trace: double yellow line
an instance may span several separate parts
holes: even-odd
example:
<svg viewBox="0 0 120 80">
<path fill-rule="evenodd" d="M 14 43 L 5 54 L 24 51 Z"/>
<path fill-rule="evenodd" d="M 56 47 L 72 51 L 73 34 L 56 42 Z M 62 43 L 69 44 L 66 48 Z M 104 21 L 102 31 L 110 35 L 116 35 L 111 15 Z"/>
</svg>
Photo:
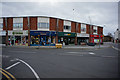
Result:
<svg viewBox="0 0 120 80">
<path fill-rule="evenodd" d="M 11 74 L 5 70 L 1 68 L 0 69 L 0 73 L 1 73 L 9 80 L 16 80 L 16 78 Z"/>
</svg>

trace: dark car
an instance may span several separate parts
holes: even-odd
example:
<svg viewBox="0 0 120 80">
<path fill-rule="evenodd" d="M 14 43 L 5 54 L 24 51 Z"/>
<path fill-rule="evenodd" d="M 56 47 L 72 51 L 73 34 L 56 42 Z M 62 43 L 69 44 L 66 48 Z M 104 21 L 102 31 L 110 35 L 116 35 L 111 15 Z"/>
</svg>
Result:
<svg viewBox="0 0 120 80">
<path fill-rule="evenodd" d="M 97 44 L 93 43 L 87 43 L 88 46 L 95 46 Z"/>
</svg>

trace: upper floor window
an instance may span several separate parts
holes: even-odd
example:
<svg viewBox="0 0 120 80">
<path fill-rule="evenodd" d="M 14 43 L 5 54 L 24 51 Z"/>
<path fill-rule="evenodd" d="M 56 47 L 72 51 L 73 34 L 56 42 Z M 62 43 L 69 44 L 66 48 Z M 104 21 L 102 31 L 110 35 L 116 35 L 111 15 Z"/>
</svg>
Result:
<svg viewBox="0 0 120 80">
<path fill-rule="evenodd" d="M 81 24 L 81 33 L 86 33 L 86 24 Z"/>
<path fill-rule="evenodd" d="M 38 23 L 38 28 L 47 28 L 48 30 L 49 26 L 49 23 Z"/>
<path fill-rule="evenodd" d="M 93 34 L 97 34 L 97 26 L 93 26 Z"/>
<path fill-rule="evenodd" d="M 13 18 L 13 29 L 22 29 L 23 27 L 23 18 Z"/>
<path fill-rule="evenodd" d="M 71 26 L 69 26 L 65 25 L 64 28 L 66 30 L 71 30 Z"/>
<path fill-rule="evenodd" d="M 23 23 L 14 23 L 13 26 L 13 28 L 22 28 L 23 27 Z"/>
<path fill-rule="evenodd" d="M 3 26 L 3 20 L 4 19 L 0 18 L 0 27 L 2 30 Z"/>
<path fill-rule="evenodd" d="M 71 32 L 71 22 L 69 21 L 64 21 L 64 32 Z"/>
<path fill-rule="evenodd" d="M 49 18 L 42 17 L 38 17 L 38 29 L 49 29 Z"/>
</svg>

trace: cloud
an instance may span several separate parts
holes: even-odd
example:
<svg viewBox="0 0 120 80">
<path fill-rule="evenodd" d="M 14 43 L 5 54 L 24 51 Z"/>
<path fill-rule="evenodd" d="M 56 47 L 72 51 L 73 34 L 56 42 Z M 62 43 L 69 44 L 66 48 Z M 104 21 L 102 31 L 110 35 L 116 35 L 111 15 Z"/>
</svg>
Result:
<svg viewBox="0 0 120 80">
<path fill-rule="evenodd" d="M 107 34 L 109 32 L 114 33 L 118 26 L 118 3 L 116 2 L 3 2 L 2 5 L 2 16 L 13 16 L 30 15 L 35 15 L 52 16 L 65 19 L 74 20 L 78 22 L 90 23 L 89 17 L 89 15 L 91 19 L 91 23 L 94 24 L 104 26 L 105 24 L 104 33 L 105 34 Z M 74 12 L 73 10 L 74 8 Z"/>
</svg>

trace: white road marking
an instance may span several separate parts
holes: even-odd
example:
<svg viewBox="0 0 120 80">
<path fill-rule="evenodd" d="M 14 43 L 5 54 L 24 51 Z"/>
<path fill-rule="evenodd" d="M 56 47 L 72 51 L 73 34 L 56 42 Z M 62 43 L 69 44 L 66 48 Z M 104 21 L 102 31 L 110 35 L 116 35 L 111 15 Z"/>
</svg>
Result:
<svg viewBox="0 0 120 80">
<path fill-rule="evenodd" d="M 20 59 L 15 59 L 23 63 L 31 69 L 31 70 L 34 74 L 37 79 L 37 80 L 41 80 L 40 79 L 38 75 L 35 71 L 29 64 L 24 61 Z"/>
<path fill-rule="evenodd" d="M 89 53 L 89 54 L 94 55 L 96 53 L 90 52 Z"/>
<path fill-rule="evenodd" d="M 12 65 L 4 69 L 7 70 L 21 63 L 19 62 L 17 62 Z"/>
<path fill-rule="evenodd" d="M 31 52 L 19 51 L 8 51 L 11 52 L 16 52 L 27 53 L 37 53 L 35 52 Z"/>
<path fill-rule="evenodd" d="M 80 53 L 78 52 L 66 52 L 69 53 Z"/>
<path fill-rule="evenodd" d="M 120 49 L 116 48 L 113 46 L 111 47 L 114 49 L 120 51 Z"/>
</svg>

